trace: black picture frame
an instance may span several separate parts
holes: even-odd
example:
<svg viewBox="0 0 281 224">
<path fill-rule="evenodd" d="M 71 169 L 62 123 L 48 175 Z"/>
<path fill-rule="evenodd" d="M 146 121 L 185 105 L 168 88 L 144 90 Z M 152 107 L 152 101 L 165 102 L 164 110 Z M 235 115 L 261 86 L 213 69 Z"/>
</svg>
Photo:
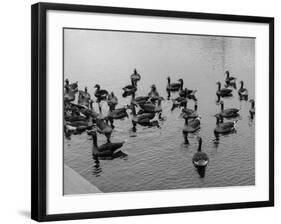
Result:
<svg viewBox="0 0 281 224">
<path fill-rule="evenodd" d="M 31 218 L 38 221 L 47 221 L 110 217 L 155 214 L 215 210 L 262 207 L 274 206 L 274 18 L 268 17 L 263 17 L 219 14 L 200 13 L 177 11 L 171 11 L 144 9 L 111 7 L 67 4 L 44 3 L 32 4 L 31 19 L 31 37 L 32 44 L 31 53 L 32 65 L 31 63 L 32 88 L 31 92 L 32 98 L 31 118 L 32 134 L 31 174 L 32 178 L 31 183 Z M 47 107 L 46 102 L 46 38 L 47 34 L 46 27 L 46 12 L 49 10 L 57 10 L 81 12 L 107 13 L 116 14 L 161 17 L 198 19 L 224 21 L 245 22 L 269 24 L 269 108 L 269 201 L 263 201 L 204 205 L 154 208 L 124 210 L 106 211 L 78 213 L 60 214 L 54 214 L 50 215 L 46 213 L 46 137 L 46 129 L 47 125 L 46 116 Z"/>
</svg>

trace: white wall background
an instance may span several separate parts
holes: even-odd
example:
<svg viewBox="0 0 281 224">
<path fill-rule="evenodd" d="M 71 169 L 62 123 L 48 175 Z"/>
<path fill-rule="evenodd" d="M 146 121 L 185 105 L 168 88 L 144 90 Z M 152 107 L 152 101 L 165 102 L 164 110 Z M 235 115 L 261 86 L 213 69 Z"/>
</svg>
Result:
<svg viewBox="0 0 281 224">
<path fill-rule="evenodd" d="M 0 189 L 0 223 L 34 223 L 30 218 L 30 143 L 30 70 L 30 5 L 36 1 L 13 0 L 15 1 L 1 1 L 0 22 L 1 26 L 0 43 L 0 64 L 1 102 L 0 119 L 1 117 L 0 136 L 1 141 L 0 150 L 1 154 L 0 163 L 1 184 Z M 97 0 L 59 0 L 63 3 L 68 3 L 130 7 L 162 9 L 217 13 L 250 15 L 275 17 L 275 90 L 275 154 L 276 206 L 272 208 L 244 209 L 234 210 L 189 213 L 162 215 L 128 217 L 91 220 L 78 220 L 59 223 L 98 223 L 102 224 L 113 223 L 120 223 L 124 224 L 137 223 L 194 223 L 200 221 L 211 223 L 263 223 L 278 220 L 281 209 L 280 189 L 281 185 L 280 171 L 281 166 L 278 162 L 281 155 L 280 150 L 281 145 L 280 134 L 281 121 L 280 120 L 281 108 L 278 97 L 281 96 L 281 89 L 277 88 L 281 84 L 280 73 L 280 33 L 280 5 L 278 0 L 257 1 L 241 0 L 195 0 L 191 1 L 187 0 Z"/>
</svg>

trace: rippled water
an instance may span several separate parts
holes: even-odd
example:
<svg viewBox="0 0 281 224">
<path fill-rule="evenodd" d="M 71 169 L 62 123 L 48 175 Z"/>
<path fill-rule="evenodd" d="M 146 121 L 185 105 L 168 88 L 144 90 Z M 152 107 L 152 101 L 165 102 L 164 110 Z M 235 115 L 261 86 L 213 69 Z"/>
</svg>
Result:
<svg viewBox="0 0 281 224">
<path fill-rule="evenodd" d="M 183 145 L 182 129 L 184 122 L 179 116 L 180 112 L 178 108 L 171 112 L 172 101 L 166 100 L 162 103 L 163 115 L 167 119 L 161 123 L 161 128 L 146 128 L 138 126 L 137 132 L 133 134 L 131 120 L 115 121 L 115 130 L 112 137 L 112 142 L 128 139 L 122 150 L 129 156 L 112 160 L 101 160 L 98 164 L 93 160 L 91 154 L 92 140 L 85 134 L 72 136 L 71 140 L 65 139 L 64 156 L 64 162 L 104 192 L 151 190 L 252 185 L 255 184 L 255 122 L 249 118 L 250 103 L 243 101 L 239 101 L 237 92 L 235 90 L 232 98 L 224 99 L 225 107 L 241 107 L 240 117 L 236 127 L 238 132 L 221 137 L 218 145 L 213 143 L 214 138 L 213 131 L 216 125 L 214 115 L 221 109 L 216 103 L 216 82 L 225 80 L 224 71 L 229 70 L 238 80 L 244 80 L 245 86 L 249 91 L 249 99 L 254 98 L 255 86 L 255 40 L 248 38 L 234 38 L 188 35 L 178 35 L 77 30 L 65 30 L 65 62 L 64 67 L 65 75 L 71 82 L 79 80 L 79 89 L 88 86 L 89 93 L 93 96 L 94 90 L 93 86 L 98 83 L 103 88 L 115 92 L 119 99 L 119 106 L 130 103 L 130 98 L 122 98 L 122 87 L 130 83 L 129 77 L 135 67 L 142 77 L 138 85 L 137 95 L 147 95 L 153 82 L 156 86 L 160 94 L 166 98 L 167 94 L 165 90 L 167 83 L 166 76 L 171 76 L 172 82 L 180 78 L 184 79 L 184 87 L 199 90 L 196 94 L 198 101 L 198 112 L 202 118 L 200 132 L 190 136 L 190 146 Z M 210 161 L 204 178 L 200 178 L 192 163 L 192 157 L 197 149 L 196 135 L 200 135 L 203 140 L 202 149 L 208 154 Z M 99 144 L 106 142 L 104 136 L 98 135 Z M 194 103 L 189 100 L 188 107 L 193 108 Z M 107 106 L 104 102 L 103 109 L 107 113 Z"/>
</svg>

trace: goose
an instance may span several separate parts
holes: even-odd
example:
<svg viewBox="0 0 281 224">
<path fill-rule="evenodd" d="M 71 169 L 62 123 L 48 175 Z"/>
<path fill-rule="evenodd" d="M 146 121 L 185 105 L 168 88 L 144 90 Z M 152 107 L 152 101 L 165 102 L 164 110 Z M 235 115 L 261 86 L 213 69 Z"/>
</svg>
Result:
<svg viewBox="0 0 281 224">
<path fill-rule="evenodd" d="M 163 99 L 164 98 L 159 98 L 158 103 L 156 105 L 152 103 L 148 102 L 144 104 L 140 105 L 141 109 L 146 112 L 151 113 L 158 113 L 162 112 L 162 108 L 161 103 Z"/>
<path fill-rule="evenodd" d="M 172 106 L 171 110 L 172 112 L 175 108 L 183 106 L 184 107 L 186 107 L 187 103 L 187 99 L 184 97 L 178 96 L 180 97 L 174 98 L 176 99 L 172 99 Z"/>
<path fill-rule="evenodd" d="M 86 133 L 91 136 L 92 136 L 93 142 L 92 150 L 92 154 L 94 158 L 105 159 L 112 159 L 118 157 L 120 157 L 119 156 L 118 152 L 122 152 L 118 150 L 124 145 L 125 141 L 121 142 L 112 143 L 108 142 L 102 145 L 98 146 L 97 143 L 97 133 L 95 130 L 91 130 Z"/>
<path fill-rule="evenodd" d="M 249 111 L 251 119 L 253 119 L 255 114 L 255 102 L 252 98 L 249 102 L 251 103 L 251 109 Z"/>
<path fill-rule="evenodd" d="M 114 128 L 113 121 L 114 120 L 122 119 L 126 117 L 130 118 L 129 117 L 129 116 L 127 112 L 127 110 L 129 107 L 128 105 L 121 108 L 118 108 L 114 110 L 109 111 L 107 118 L 108 118 L 111 124 L 111 127 Z"/>
<path fill-rule="evenodd" d="M 141 76 L 140 75 L 135 68 L 134 71 L 132 75 L 131 76 L 132 81 L 133 79 L 134 85 L 137 85 L 137 82 L 141 80 Z"/>
<path fill-rule="evenodd" d="M 203 150 L 201 149 L 202 145 L 202 138 L 198 136 L 197 138 L 198 144 L 197 152 L 193 155 L 192 161 L 195 167 L 206 167 L 208 165 L 209 161 L 209 159 L 206 153 L 201 151 Z"/>
<path fill-rule="evenodd" d="M 78 81 L 75 82 L 71 84 L 69 84 L 69 80 L 67 78 L 65 81 L 65 88 L 69 89 L 74 93 L 78 92 Z"/>
<path fill-rule="evenodd" d="M 78 103 L 79 105 L 83 105 L 87 107 L 89 107 L 89 104 L 91 97 L 87 90 L 87 87 L 85 87 L 84 91 L 79 90 L 81 91 L 79 91 L 78 99 Z"/>
<path fill-rule="evenodd" d="M 222 101 L 220 102 L 221 106 L 221 112 L 219 113 L 222 117 L 227 118 L 231 118 L 239 116 L 239 113 L 237 113 L 241 110 L 237 108 L 232 108 L 224 109 L 224 102 Z"/>
<path fill-rule="evenodd" d="M 103 100 L 107 100 L 106 99 L 108 95 L 108 91 L 103 89 L 102 90 L 99 84 L 97 84 L 93 87 L 96 88 L 95 92 L 94 94 L 97 99 L 97 102 L 99 102 Z"/>
<path fill-rule="evenodd" d="M 122 88 L 124 92 L 123 92 L 122 96 L 125 97 L 130 96 L 130 95 L 134 96 L 134 95 L 137 90 L 137 88 L 133 79 L 131 77 L 131 85 L 128 85 Z"/>
<path fill-rule="evenodd" d="M 190 109 L 186 107 L 185 106 L 182 110 L 182 114 L 180 115 L 184 118 L 188 118 L 187 117 L 191 118 L 195 118 L 198 117 L 198 113 L 197 111 L 198 107 L 197 102 L 195 102 L 194 107 L 194 109 Z"/>
<path fill-rule="evenodd" d="M 248 91 L 245 87 L 244 89 L 244 83 L 241 79 L 240 83 L 241 85 L 238 91 L 239 97 L 240 95 L 240 100 L 244 99 L 247 100 L 248 96 Z"/>
<path fill-rule="evenodd" d="M 183 79 L 178 79 L 179 82 L 177 83 L 171 83 L 171 81 L 170 77 L 167 77 L 168 83 L 166 89 L 166 90 L 170 92 L 174 91 L 178 91 L 183 89 Z"/>
<path fill-rule="evenodd" d="M 185 123 L 182 131 L 184 138 L 185 144 L 189 144 L 188 137 L 188 133 L 193 133 L 200 129 L 200 123 L 201 125 L 200 119 L 202 118 L 198 117 L 196 118 L 191 121 L 187 121 L 191 118 L 187 117 L 185 119 Z"/>
<path fill-rule="evenodd" d="M 185 89 L 180 91 L 179 94 L 179 96 L 184 97 L 188 98 L 186 99 L 190 99 L 196 101 L 197 101 L 197 99 L 195 95 L 195 92 L 196 94 L 197 90 L 192 90 L 185 88 Z"/>
<path fill-rule="evenodd" d="M 85 121 L 89 118 L 82 113 L 80 112 L 77 113 L 73 111 L 70 115 L 66 110 L 64 113 L 64 117 L 66 121 L 72 122 L 77 121 Z"/>
<path fill-rule="evenodd" d="M 148 94 L 149 97 L 151 98 L 155 98 L 159 97 L 159 94 L 156 88 L 156 85 L 154 84 L 151 85 L 151 90 Z"/>
<path fill-rule="evenodd" d="M 149 97 L 150 96 L 139 96 L 135 98 L 134 98 L 131 103 L 133 103 L 139 105 L 144 104 L 148 101 Z"/>
<path fill-rule="evenodd" d="M 104 134 L 107 139 L 107 142 L 110 143 L 110 140 L 113 129 L 104 121 L 106 119 L 98 118 L 94 121 L 93 120 L 93 124 L 95 122 L 97 126 L 98 130 L 99 133 Z"/>
<path fill-rule="evenodd" d="M 236 84 L 235 81 L 236 83 L 236 78 L 235 77 L 231 77 L 229 71 L 226 71 L 225 73 L 226 77 L 225 82 L 227 87 L 230 86 L 234 86 L 232 87 L 236 88 Z"/>
<path fill-rule="evenodd" d="M 215 83 L 219 86 L 218 87 L 216 94 L 218 97 L 225 97 L 232 96 L 232 89 L 229 89 L 225 88 L 221 89 L 221 83 L 219 82 Z"/>
<path fill-rule="evenodd" d="M 115 95 L 114 92 L 111 92 L 108 96 L 107 101 L 109 108 L 110 111 L 114 110 L 116 106 L 118 103 L 118 99 Z"/>
<path fill-rule="evenodd" d="M 88 123 L 87 123 L 84 125 L 75 126 L 70 122 L 66 121 L 64 127 L 64 131 L 67 137 L 68 137 L 72 134 L 76 135 L 79 134 L 83 133 L 84 131 L 92 129 L 93 125 L 88 125 Z"/>
<path fill-rule="evenodd" d="M 138 114 L 136 114 L 135 104 L 131 104 L 130 109 L 131 107 L 133 117 L 132 118 L 133 130 L 136 130 L 136 125 L 138 124 L 142 126 L 148 126 L 150 127 L 155 126 L 159 127 L 158 121 L 150 121 L 155 117 L 155 113 L 145 112 L 143 111 L 142 113 Z"/>
<path fill-rule="evenodd" d="M 69 88 L 67 87 L 64 94 L 64 102 L 71 102 L 75 100 L 75 95 L 73 91 Z"/>
<path fill-rule="evenodd" d="M 218 115 L 215 115 L 216 119 L 216 128 L 214 129 L 214 133 L 221 134 L 226 134 L 231 132 L 235 130 L 235 126 L 238 121 L 239 120 L 237 120 L 230 122 L 223 122 L 223 118 L 220 114 L 216 114 Z"/>
<path fill-rule="evenodd" d="M 78 111 L 87 117 L 97 118 L 100 115 L 92 109 L 90 109 L 87 107 L 86 106 L 73 103 L 69 104 L 74 108 L 78 108 Z M 90 104 L 91 106 L 91 102 L 90 100 Z"/>
</svg>

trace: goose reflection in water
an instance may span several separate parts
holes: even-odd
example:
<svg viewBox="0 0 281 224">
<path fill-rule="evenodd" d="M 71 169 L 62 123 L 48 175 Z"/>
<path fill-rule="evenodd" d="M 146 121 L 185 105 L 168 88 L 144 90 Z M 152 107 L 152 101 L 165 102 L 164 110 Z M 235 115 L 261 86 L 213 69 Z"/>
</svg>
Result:
<svg viewBox="0 0 281 224">
<path fill-rule="evenodd" d="M 93 156 L 94 163 L 93 167 L 93 171 L 92 172 L 94 176 L 98 177 L 102 174 L 100 174 L 102 171 L 102 169 L 100 165 L 100 162 L 98 158 L 99 157 Z"/>
</svg>

